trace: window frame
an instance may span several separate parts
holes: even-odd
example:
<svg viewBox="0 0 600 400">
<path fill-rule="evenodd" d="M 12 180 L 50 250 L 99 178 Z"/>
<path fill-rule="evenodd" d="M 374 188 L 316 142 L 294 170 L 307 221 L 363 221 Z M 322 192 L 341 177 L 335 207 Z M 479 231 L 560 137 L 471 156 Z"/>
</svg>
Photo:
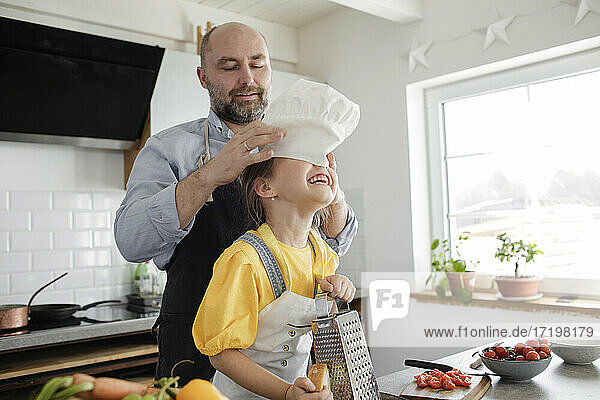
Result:
<svg viewBox="0 0 600 400">
<path fill-rule="evenodd" d="M 416 275 L 415 290 L 426 290 L 424 280 L 429 271 L 430 259 L 429 245 L 433 238 L 449 238 L 448 201 L 448 186 L 446 165 L 443 103 L 449 101 L 575 75 L 600 70 L 600 36 L 530 54 L 407 85 L 407 100 L 410 164 L 413 241 L 413 254 Z M 544 278 L 539 290 L 548 294 L 563 294 L 568 293 L 590 298 L 599 298 L 600 279 Z M 491 288 L 493 274 L 478 274 L 477 287 L 483 290 Z M 415 224 L 423 223 L 423 216 L 428 216 L 429 227 L 420 228 Z"/>
</svg>

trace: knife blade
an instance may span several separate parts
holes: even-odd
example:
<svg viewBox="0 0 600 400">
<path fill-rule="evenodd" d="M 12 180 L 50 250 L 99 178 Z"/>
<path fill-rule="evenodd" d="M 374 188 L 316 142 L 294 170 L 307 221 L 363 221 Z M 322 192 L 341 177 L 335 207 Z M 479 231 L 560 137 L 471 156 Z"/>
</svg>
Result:
<svg viewBox="0 0 600 400">
<path fill-rule="evenodd" d="M 443 372 L 448 372 L 455 368 L 448 365 L 442 364 L 421 360 L 409 359 L 405 359 L 404 364 L 410 367 L 415 367 L 425 369 L 437 369 Z M 493 373 L 481 372 L 476 372 L 472 373 L 467 371 L 462 371 L 466 374 L 476 376 L 501 376 Z"/>
</svg>

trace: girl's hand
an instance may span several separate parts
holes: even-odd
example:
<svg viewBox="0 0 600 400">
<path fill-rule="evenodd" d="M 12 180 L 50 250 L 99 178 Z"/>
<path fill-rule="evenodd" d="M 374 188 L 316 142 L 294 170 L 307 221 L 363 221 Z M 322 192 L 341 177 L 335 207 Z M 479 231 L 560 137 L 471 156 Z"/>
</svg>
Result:
<svg viewBox="0 0 600 400">
<path fill-rule="evenodd" d="M 325 387 L 320 392 L 313 392 L 316 388 L 312 382 L 306 377 L 298 377 L 292 386 L 291 384 L 285 395 L 285 400 L 333 400 L 333 395 L 329 388 Z"/>
<path fill-rule="evenodd" d="M 356 289 L 350 280 L 346 277 L 342 275 L 331 275 L 326 277 L 320 281 L 319 286 L 324 292 L 328 292 L 330 297 L 340 299 L 348 303 L 353 300 L 356 292 Z"/>
</svg>

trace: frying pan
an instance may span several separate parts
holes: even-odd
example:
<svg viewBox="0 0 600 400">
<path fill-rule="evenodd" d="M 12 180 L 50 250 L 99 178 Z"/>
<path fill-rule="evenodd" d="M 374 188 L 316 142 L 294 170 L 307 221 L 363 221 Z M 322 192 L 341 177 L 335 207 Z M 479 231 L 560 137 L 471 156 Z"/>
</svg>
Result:
<svg viewBox="0 0 600 400">
<path fill-rule="evenodd" d="M 110 303 L 121 303 L 121 300 L 107 300 L 103 301 L 98 301 L 82 306 L 78 304 L 49 304 L 35 305 L 30 307 L 30 316 L 32 320 L 54 321 L 66 319 L 72 316 L 76 312 L 86 310 L 101 304 Z"/>
<path fill-rule="evenodd" d="M 0 305 L 0 330 L 8 330 L 22 328 L 28 325 L 28 319 L 29 313 L 33 299 L 44 289 L 53 283 L 67 275 L 68 272 L 65 273 L 46 284 L 40 288 L 31 296 L 27 305 L 19 304 L 8 304 Z"/>
</svg>

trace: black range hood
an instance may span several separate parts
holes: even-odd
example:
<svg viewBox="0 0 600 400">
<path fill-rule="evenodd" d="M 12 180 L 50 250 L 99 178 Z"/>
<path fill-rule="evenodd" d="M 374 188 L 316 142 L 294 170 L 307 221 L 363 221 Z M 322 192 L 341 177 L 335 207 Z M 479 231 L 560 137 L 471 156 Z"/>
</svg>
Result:
<svg viewBox="0 0 600 400">
<path fill-rule="evenodd" d="M 62 144 L 113 149 L 125 149 L 134 148 L 142 134 L 154 88 L 164 52 L 163 48 L 97 36 L 0 17 L 0 140 Z"/>
</svg>

